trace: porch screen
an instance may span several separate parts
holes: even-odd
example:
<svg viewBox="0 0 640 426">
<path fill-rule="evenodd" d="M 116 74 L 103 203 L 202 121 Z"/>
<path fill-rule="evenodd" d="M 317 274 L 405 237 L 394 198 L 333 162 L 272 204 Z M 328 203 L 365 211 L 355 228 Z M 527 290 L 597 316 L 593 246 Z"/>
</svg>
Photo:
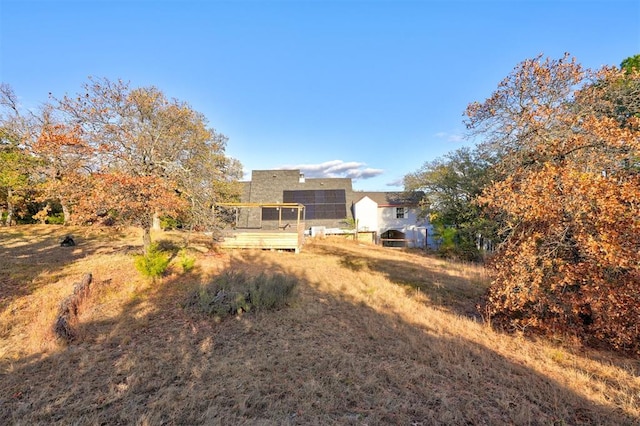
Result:
<svg viewBox="0 0 640 426">
<path fill-rule="evenodd" d="M 346 212 L 346 195 L 345 190 L 294 190 L 290 191 L 283 191 L 283 202 L 288 203 L 299 203 L 305 205 L 305 218 L 309 220 L 316 219 L 345 219 L 347 215 Z"/>
<path fill-rule="evenodd" d="M 278 221 L 279 217 L 283 220 L 296 221 L 298 214 L 298 208 L 288 208 L 284 207 L 280 208 L 272 208 L 262 207 L 262 220 L 273 220 Z M 282 210 L 280 213 L 280 209 Z"/>
</svg>

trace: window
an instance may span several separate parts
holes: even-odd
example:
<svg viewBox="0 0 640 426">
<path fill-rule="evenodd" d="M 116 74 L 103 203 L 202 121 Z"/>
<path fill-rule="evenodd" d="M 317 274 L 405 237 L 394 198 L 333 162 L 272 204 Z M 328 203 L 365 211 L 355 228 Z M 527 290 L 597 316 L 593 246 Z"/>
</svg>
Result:
<svg viewBox="0 0 640 426">
<path fill-rule="evenodd" d="M 283 202 L 288 203 L 299 203 L 305 205 L 305 217 L 307 220 L 316 219 L 345 219 L 347 215 L 346 212 L 346 195 L 345 190 L 295 190 L 291 191 L 283 191 Z"/>
<path fill-rule="evenodd" d="M 406 212 L 404 207 L 397 207 L 396 210 L 396 218 L 399 219 L 404 219 L 405 217 Z"/>
</svg>

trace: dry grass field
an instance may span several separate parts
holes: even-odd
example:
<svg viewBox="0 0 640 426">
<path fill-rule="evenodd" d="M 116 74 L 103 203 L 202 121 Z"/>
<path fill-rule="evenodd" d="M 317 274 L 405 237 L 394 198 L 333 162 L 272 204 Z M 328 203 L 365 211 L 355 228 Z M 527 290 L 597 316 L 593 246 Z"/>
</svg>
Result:
<svg viewBox="0 0 640 426">
<path fill-rule="evenodd" d="M 611 425 L 640 424 L 640 361 L 580 348 L 568 341 L 531 340 L 520 335 L 497 333 L 484 324 L 474 308 L 489 281 L 482 267 L 448 262 L 416 252 L 387 249 L 338 240 L 321 240 L 307 243 L 300 254 L 263 251 L 214 252 L 195 242 L 188 252 L 197 259 L 193 270 L 185 274 L 174 261 L 166 275 L 157 281 L 142 278 L 133 266 L 133 253 L 139 252 L 140 236 L 135 231 L 92 228 L 67 228 L 52 226 L 21 226 L 0 229 L 0 424 L 32 425 L 39 424 L 172 425 L 176 424 L 327 425 L 335 424 L 372 425 Z M 298 278 L 295 296 L 289 306 L 277 311 L 253 311 L 219 321 L 196 310 L 186 303 L 192 293 L 224 271 L 242 271 L 248 274 L 279 273 Z M 56 340 L 51 330 L 61 302 L 86 272 L 94 274 L 90 297 L 80 306 L 76 341 L 66 345 Z M 59 240 L 70 232 L 78 244 L 74 247 L 60 247 Z M 181 243 L 180 234 L 160 233 L 153 237 Z"/>
</svg>

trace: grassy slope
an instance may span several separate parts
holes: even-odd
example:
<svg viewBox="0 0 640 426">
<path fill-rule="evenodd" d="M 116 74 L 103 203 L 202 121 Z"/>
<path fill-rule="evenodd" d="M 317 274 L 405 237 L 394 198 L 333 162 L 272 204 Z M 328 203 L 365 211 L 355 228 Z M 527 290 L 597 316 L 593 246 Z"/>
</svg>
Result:
<svg viewBox="0 0 640 426">
<path fill-rule="evenodd" d="M 176 267 L 156 284 L 143 280 L 133 268 L 132 253 L 139 243 L 139 235 L 87 228 L 71 230 L 79 245 L 63 249 L 56 244 L 69 228 L 33 226 L 0 230 L 0 424 L 311 424 L 640 424 L 640 362 L 607 354 L 495 333 L 476 319 L 473 307 L 487 282 L 483 269 L 441 261 L 416 254 L 342 242 L 320 241 L 306 245 L 300 254 L 252 251 L 240 251 L 215 256 L 201 248 L 194 272 L 181 274 Z M 279 312 L 253 312 L 218 323 L 182 306 L 190 291 L 225 269 L 289 273 L 300 280 L 295 303 Z M 93 293 L 80 312 L 80 341 L 61 347 L 49 333 L 60 302 L 86 271 L 94 273 Z"/>
</svg>

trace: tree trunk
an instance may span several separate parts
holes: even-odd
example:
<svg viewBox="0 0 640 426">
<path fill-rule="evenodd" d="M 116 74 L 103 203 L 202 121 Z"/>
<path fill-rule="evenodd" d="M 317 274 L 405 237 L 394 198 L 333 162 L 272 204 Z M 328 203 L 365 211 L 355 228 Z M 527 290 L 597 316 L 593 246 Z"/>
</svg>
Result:
<svg viewBox="0 0 640 426">
<path fill-rule="evenodd" d="M 151 246 L 151 227 L 146 225 L 142 227 L 143 231 L 143 244 L 144 254 L 147 255 Z"/>
<path fill-rule="evenodd" d="M 152 229 L 155 230 L 161 230 L 161 225 L 160 216 L 158 212 L 155 212 L 153 216 L 152 223 Z"/>
<path fill-rule="evenodd" d="M 66 202 L 61 202 L 61 204 L 63 212 L 63 225 L 69 225 L 70 223 L 70 217 L 71 215 L 69 207 Z"/>
<path fill-rule="evenodd" d="M 5 222 L 6 226 L 11 226 L 13 220 L 14 210 L 13 204 L 11 199 L 13 195 L 11 188 L 8 188 L 7 193 L 7 215 L 6 220 Z"/>
</svg>

